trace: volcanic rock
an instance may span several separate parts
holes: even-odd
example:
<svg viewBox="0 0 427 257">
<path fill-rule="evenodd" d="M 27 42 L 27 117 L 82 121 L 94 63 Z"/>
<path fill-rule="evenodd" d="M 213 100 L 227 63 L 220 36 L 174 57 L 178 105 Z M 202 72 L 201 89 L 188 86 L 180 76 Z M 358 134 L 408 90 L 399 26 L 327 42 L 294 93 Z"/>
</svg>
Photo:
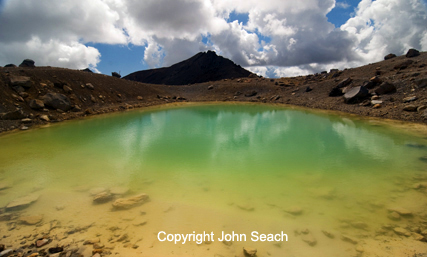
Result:
<svg viewBox="0 0 427 257">
<path fill-rule="evenodd" d="M 375 91 L 376 94 L 379 95 L 392 93 L 396 92 L 396 87 L 392 84 L 388 82 L 383 82 Z"/>
<path fill-rule="evenodd" d="M 35 67 L 35 62 L 33 60 L 29 59 L 25 59 L 19 66 L 20 67 Z"/>
<path fill-rule="evenodd" d="M 414 49 L 409 49 L 406 55 L 407 58 L 410 58 L 415 57 L 420 55 L 420 52 L 418 50 Z"/>
<path fill-rule="evenodd" d="M 198 53 L 198 54 L 186 60 L 166 68 L 154 69 L 134 72 L 124 77 L 124 79 L 153 84 L 178 85 L 183 85 L 228 79 L 245 77 L 249 77 L 252 73 L 235 64 L 230 60 L 217 55 L 216 53 L 212 51 Z"/>
<path fill-rule="evenodd" d="M 49 93 L 42 97 L 45 105 L 50 107 L 54 109 L 60 109 L 64 111 L 67 111 L 71 109 L 71 103 L 68 97 L 62 94 L 58 93 Z"/>
<path fill-rule="evenodd" d="M 393 58 L 398 57 L 394 54 L 391 53 L 387 55 L 384 57 L 384 60 L 392 59 Z"/>
<path fill-rule="evenodd" d="M 120 74 L 116 72 L 112 72 L 112 76 L 114 77 L 121 78 L 121 75 Z"/>
<path fill-rule="evenodd" d="M 348 86 L 352 81 L 352 79 L 350 78 L 346 78 L 348 79 L 345 79 L 339 83 L 336 87 L 338 88 L 342 88 Z"/>
<path fill-rule="evenodd" d="M 349 90 L 344 96 L 345 102 L 348 103 L 354 103 L 358 101 L 362 100 L 368 96 L 369 96 L 369 90 L 362 86 L 358 86 L 360 87 L 355 87 Z"/>
<path fill-rule="evenodd" d="M 17 87 L 23 87 L 24 89 L 28 89 L 32 87 L 32 82 L 30 77 L 22 76 L 11 76 L 10 79 L 10 84 L 12 88 Z"/>
<path fill-rule="evenodd" d="M 20 120 L 26 118 L 26 116 L 22 110 L 20 109 L 18 110 L 17 110 L 5 113 L 4 114 L 0 116 L 2 120 Z"/>
<path fill-rule="evenodd" d="M 44 102 L 38 99 L 32 99 L 31 101 L 30 99 L 29 105 L 31 108 L 37 110 L 42 109 L 46 106 L 44 106 Z"/>
</svg>

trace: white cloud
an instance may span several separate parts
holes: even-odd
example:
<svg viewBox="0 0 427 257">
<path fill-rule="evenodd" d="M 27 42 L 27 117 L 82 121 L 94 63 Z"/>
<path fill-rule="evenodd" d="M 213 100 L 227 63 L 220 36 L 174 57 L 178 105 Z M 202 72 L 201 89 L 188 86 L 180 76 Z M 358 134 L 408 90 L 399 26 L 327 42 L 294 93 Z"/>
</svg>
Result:
<svg viewBox="0 0 427 257">
<path fill-rule="evenodd" d="M 374 1 L 368 0 L 362 0 L 358 6 L 355 17 L 348 20 L 345 24 L 341 26 L 342 30 L 346 31 L 355 36 L 356 44 L 352 50 L 364 59 L 360 63 L 374 62 L 381 60 L 387 53 L 394 53 L 400 55 L 405 53 L 410 48 L 415 48 L 421 50 L 427 50 L 424 37 L 427 30 L 427 17 L 426 6 L 422 1 L 416 0 L 378 0 Z"/>
<path fill-rule="evenodd" d="M 336 7 L 344 9 L 347 9 L 351 7 L 351 5 L 346 2 L 337 2 L 336 5 Z"/>
<path fill-rule="evenodd" d="M 20 0 L 7 0 L 0 16 L 0 45 L 2 49 L 0 56 L 0 64 L 17 63 L 26 58 L 32 58 L 40 65 L 51 65 L 74 68 L 96 67 L 100 60 L 99 50 L 85 46 L 87 42 L 125 45 L 129 43 L 145 47 L 144 55 L 140 59 L 150 67 L 167 66 L 188 58 L 200 51 L 211 49 L 241 65 L 266 75 L 276 76 L 305 74 L 333 68 L 351 67 L 380 60 L 388 53 L 402 54 L 412 47 L 421 50 L 427 50 L 426 8 L 423 0 L 361 0 L 353 17 L 339 28 L 328 22 L 326 15 L 334 8 L 349 8 L 347 1 L 323 0 L 304 0 L 300 1 L 286 0 L 238 0 L 234 1 L 222 0 L 90 0 L 40 0 L 36 1 Z M 244 24 L 227 20 L 232 12 L 248 15 L 248 22 Z M 210 41 L 208 45 L 202 43 L 202 38 L 208 36 Z"/>
</svg>

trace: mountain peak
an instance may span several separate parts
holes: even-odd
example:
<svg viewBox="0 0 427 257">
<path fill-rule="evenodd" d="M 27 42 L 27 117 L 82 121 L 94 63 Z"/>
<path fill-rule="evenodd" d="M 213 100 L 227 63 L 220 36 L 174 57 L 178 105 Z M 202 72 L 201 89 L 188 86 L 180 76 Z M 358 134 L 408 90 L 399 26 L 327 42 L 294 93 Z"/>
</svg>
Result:
<svg viewBox="0 0 427 257">
<path fill-rule="evenodd" d="M 206 52 L 201 52 L 188 59 L 173 65 L 169 67 L 163 68 L 139 71 L 130 74 L 124 77 L 124 79 L 153 84 L 178 85 L 183 85 L 228 79 L 246 77 L 250 76 L 252 73 L 244 69 L 230 60 L 216 54 L 216 52 L 210 50 Z"/>
</svg>

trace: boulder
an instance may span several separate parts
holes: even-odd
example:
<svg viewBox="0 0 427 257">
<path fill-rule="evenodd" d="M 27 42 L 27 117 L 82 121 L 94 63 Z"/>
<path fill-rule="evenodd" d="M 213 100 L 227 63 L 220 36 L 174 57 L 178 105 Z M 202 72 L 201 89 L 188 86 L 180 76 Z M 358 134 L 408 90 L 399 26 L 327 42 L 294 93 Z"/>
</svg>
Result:
<svg viewBox="0 0 427 257">
<path fill-rule="evenodd" d="M 5 113 L 1 116 L 2 121 L 3 120 L 20 120 L 26 118 L 26 116 L 22 110 L 20 109 L 18 110 L 13 111 Z"/>
<path fill-rule="evenodd" d="M 8 64 L 3 67 L 7 68 L 13 68 L 18 67 L 14 64 Z"/>
<path fill-rule="evenodd" d="M 336 87 L 332 88 L 332 89 L 329 94 L 329 97 L 335 97 L 342 96 L 345 94 L 341 91 L 343 90 L 337 87 Z"/>
<path fill-rule="evenodd" d="M 20 67 L 35 67 L 35 62 L 33 60 L 29 59 L 25 59 L 19 66 Z"/>
<path fill-rule="evenodd" d="M 350 78 L 346 78 L 348 79 L 345 79 L 339 83 L 336 87 L 338 88 L 342 88 L 348 86 L 353 80 Z"/>
<path fill-rule="evenodd" d="M 37 201 L 39 197 L 39 195 L 33 193 L 20 198 L 18 198 L 10 202 L 6 205 L 6 209 L 7 211 L 11 210 L 24 208 Z"/>
<path fill-rule="evenodd" d="M 144 194 L 140 194 L 138 195 L 126 198 L 120 198 L 114 201 L 112 205 L 114 209 L 118 210 L 125 209 L 129 209 L 136 206 L 144 203 L 148 201 L 149 199 L 148 195 Z"/>
<path fill-rule="evenodd" d="M 36 99 L 32 99 L 31 101 L 30 99 L 29 105 L 31 108 L 37 110 L 42 109 L 46 106 L 44 106 L 44 102 L 42 100 Z"/>
<path fill-rule="evenodd" d="M 420 52 L 418 50 L 414 49 L 409 49 L 406 55 L 407 58 L 410 58 L 415 57 L 420 55 Z"/>
<path fill-rule="evenodd" d="M 10 79 L 10 84 L 12 88 L 19 87 L 23 87 L 21 88 L 27 89 L 31 88 L 33 84 L 30 77 L 22 76 L 11 76 Z"/>
<path fill-rule="evenodd" d="M 348 103 L 354 103 L 364 99 L 365 98 L 369 96 L 369 90 L 366 88 L 362 86 L 358 86 L 360 87 L 355 87 L 349 90 L 344 96 L 345 102 Z"/>
<path fill-rule="evenodd" d="M 117 78 L 121 78 L 121 75 L 120 74 L 116 72 L 112 72 L 112 76 Z"/>
<path fill-rule="evenodd" d="M 393 58 L 398 57 L 394 54 L 391 53 L 387 55 L 384 57 L 384 60 L 392 59 Z"/>
<path fill-rule="evenodd" d="M 396 92 L 397 89 L 396 89 L 395 85 L 388 82 L 383 82 L 375 91 L 376 94 L 379 95 L 392 93 Z"/>
<path fill-rule="evenodd" d="M 49 93 L 44 96 L 43 97 L 43 101 L 45 105 L 54 109 L 60 109 L 64 111 L 67 111 L 71 109 L 71 103 L 68 97 L 62 94 L 58 93 Z"/>
<path fill-rule="evenodd" d="M 89 68 L 87 68 L 85 69 L 80 71 L 86 72 L 93 73 Z"/>
<path fill-rule="evenodd" d="M 362 86 L 368 89 L 370 89 L 374 88 L 377 84 L 372 81 L 368 81 L 364 82 Z"/>
</svg>

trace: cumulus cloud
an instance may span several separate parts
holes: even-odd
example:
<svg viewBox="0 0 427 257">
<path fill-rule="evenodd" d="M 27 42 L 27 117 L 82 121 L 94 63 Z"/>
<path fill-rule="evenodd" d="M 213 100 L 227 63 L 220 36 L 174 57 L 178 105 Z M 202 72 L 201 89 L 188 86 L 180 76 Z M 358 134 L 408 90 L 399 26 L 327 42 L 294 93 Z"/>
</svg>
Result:
<svg viewBox="0 0 427 257">
<path fill-rule="evenodd" d="M 421 50 L 427 50 L 426 44 L 427 22 L 427 16 L 426 7 L 423 1 L 417 0 L 378 0 L 374 1 L 368 0 L 363 0 L 359 3 L 355 16 L 347 21 L 341 28 L 343 30 L 354 36 L 356 43 L 352 50 L 362 58 L 364 63 L 377 61 L 381 60 L 383 56 L 389 53 L 394 53 L 399 55 L 403 54 L 410 48 L 415 48 Z"/>
<path fill-rule="evenodd" d="M 290 76 L 317 72 L 331 68 L 351 67 L 380 60 L 388 53 L 402 54 L 411 47 L 427 51 L 426 7 L 423 0 L 361 0 L 352 18 L 339 28 L 330 23 L 326 16 L 333 8 L 350 8 L 346 1 L 324 0 L 304 0 L 300 1 L 282 0 L 238 0 L 234 1 L 222 0 L 94 0 L 90 1 L 78 0 L 40 0 L 36 1 L 20 0 L 6 0 L 0 14 L 0 46 L 3 50 L 0 54 L 0 63 L 17 63 L 26 58 L 32 58 L 40 65 L 52 65 L 73 68 L 95 67 L 102 59 L 98 50 L 92 47 L 88 47 L 86 43 L 131 44 L 142 47 L 145 51 L 141 58 L 142 63 L 151 68 L 170 65 L 188 58 L 200 51 L 211 49 L 241 65 L 266 76 Z M 242 14 L 248 17 L 248 21 L 243 24 L 229 18 L 233 13 Z"/>
</svg>

